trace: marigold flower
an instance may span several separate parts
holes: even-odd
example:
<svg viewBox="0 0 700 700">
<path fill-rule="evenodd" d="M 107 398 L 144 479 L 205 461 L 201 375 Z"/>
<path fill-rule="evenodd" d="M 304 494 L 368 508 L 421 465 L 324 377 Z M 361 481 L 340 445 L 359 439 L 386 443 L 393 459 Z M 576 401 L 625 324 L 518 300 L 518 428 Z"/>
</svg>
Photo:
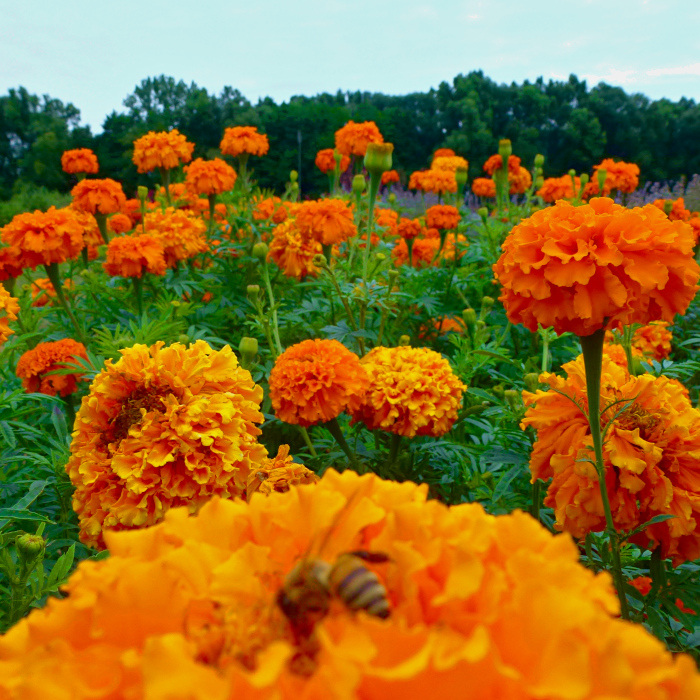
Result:
<svg viewBox="0 0 700 700">
<path fill-rule="evenodd" d="M 394 232 L 399 219 L 399 215 L 397 211 L 386 207 L 380 207 L 382 208 L 375 207 L 374 214 L 374 222 L 377 226 L 386 227 Z"/>
<path fill-rule="evenodd" d="M 11 278 L 15 278 L 22 274 L 24 268 L 22 264 L 22 256 L 20 248 L 15 245 L 8 245 L 4 246 L 0 246 L 0 282 L 7 280 Z"/>
<path fill-rule="evenodd" d="M 455 236 L 451 233 L 446 236 L 440 255 L 438 255 L 441 243 L 439 231 L 433 228 L 425 229 L 421 228 L 421 237 L 413 239 L 411 259 L 414 267 L 419 268 L 430 266 L 437 266 L 444 260 L 454 260 L 455 251 Z M 399 267 L 409 263 L 409 253 L 406 238 L 401 238 L 396 243 L 392 251 L 395 266 Z M 465 237 L 461 234 L 457 236 L 457 241 L 465 247 L 467 242 Z"/>
<path fill-rule="evenodd" d="M 374 121 L 369 121 L 358 123 L 351 120 L 335 132 L 335 147 L 342 154 L 349 157 L 353 155 L 363 157 L 365 154 L 369 143 L 384 143 L 383 137 Z"/>
<path fill-rule="evenodd" d="M 695 236 L 685 222 L 672 222 L 653 205 L 628 210 L 607 198 L 596 198 L 586 205 L 576 207 L 562 200 L 516 225 L 502 246 L 504 252 L 493 269 L 502 287 L 500 298 L 512 323 L 521 323 L 534 332 L 538 323 L 559 333 L 569 331 L 581 336 L 589 335 L 599 329 L 660 320 L 672 321 L 675 314 L 684 312 L 696 292 L 700 269 L 691 255 Z"/>
<path fill-rule="evenodd" d="M 318 483 L 251 499 L 251 503 L 214 498 L 191 518 L 185 508 L 175 509 L 155 527 L 127 533 L 108 532 L 109 558 L 80 563 L 65 587 L 65 598 L 52 598 L 0 639 L 0 693 L 86 700 L 122 697 L 279 698 L 317 697 L 332 700 L 463 696 L 466 687 L 470 700 L 501 698 L 657 698 L 661 700 L 689 700 L 700 695 L 700 676 L 690 656 L 670 654 L 645 628 L 615 618 L 618 606 L 608 574 L 592 572 L 578 564 L 578 550 L 567 537 L 554 537 L 526 513 L 489 516 L 478 503 L 449 507 L 427 497 L 427 487 L 329 470 Z M 386 588 L 391 615 L 385 620 L 351 610 L 334 595 L 327 616 L 310 623 L 307 636 L 298 637 L 275 601 L 287 575 L 309 554 L 332 565 L 341 554 L 360 549 L 386 554 L 387 564 L 368 564 Z M 316 549 L 329 531 L 334 534 L 319 554 Z"/>
<path fill-rule="evenodd" d="M 278 357 L 270 374 L 269 385 L 271 402 L 277 416 L 285 422 L 305 427 L 333 419 L 346 410 L 352 411 L 358 408 L 368 384 L 367 375 L 357 355 L 335 340 L 309 339 L 293 345 Z"/>
<path fill-rule="evenodd" d="M 77 414 L 67 471 L 76 489 L 72 503 L 79 517 L 81 540 L 91 546 L 103 546 L 102 533 L 104 529 L 123 529 L 144 527 L 160 520 L 169 508 L 183 504 L 193 513 L 214 494 L 226 497 L 242 496 L 246 491 L 250 470 L 260 467 L 267 452 L 258 442 L 262 389 L 253 382 L 250 373 L 240 367 L 230 346 L 217 352 L 200 339 L 188 347 L 178 343 L 165 347 L 162 341 L 149 348 L 140 344 L 122 351 L 122 358 L 114 364 L 108 358 L 105 368 L 95 379 Z"/>
<path fill-rule="evenodd" d="M 603 195 L 615 190 L 625 193 L 631 193 L 638 187 L 640 170 L 636 164 L 621 161 L 615 162 L 612 158 L 604 159 L 604 160 L 593 168 L 594 172 L 593 176 L 588 184 L 593 194 L 598 194 L 599 188 L 598 189 L 597 175 L 598 171 L 602 169 L 607 171 Z"/>
<path fill-rule="evenodd" d="M 396 232 L 403 240 L 413 240 L 419 236 L 423 230 L 423 227 L 421 223 L 418 219 L 409 219 L 405 217 L 401 217 L 396 227 Z"/>
<path fill-rule="evenodd" d="M 684 197 L 680 197 L 675 200 L 669 199 L 658 199 L 654 200 L 653 204 L 666 213 L 666 206 L 670 206 L 670 210 L 667 214 L 670 220 L 675 220 L 688 221 L 691 217 L 691 212 L 685 208 Z"/>
<path fill-rule="evenodd" d="M 700 446 L 700 411 L 692 407 L 685 389 L 677 380 L 645 374 L 631 377 L 624 366 L 603 355 L 601 406 L 615 404 L 616 408 L 604 414 L 605 420 L 611 420 L 603 446 L 606 484 L 615 527 L 619 530 L 631 530 L 659 515 L 670 514 L 674 518 L 650 526 L 630 539 L 642 547 L 661 547 L 662 558 L 672 557 L 675 564 L 700 557 Z M 589 531 L 602 531 L 606 525 L 596 470 L 590 459 L 592 441 L 587 417 L 572 400 L 587 408 L 584 360 L 580 357 L 563 366 L 566 378 L 547 373 L 540 376 L 540 382 L 549 385 L 549 391 L 523 392 L 527 411 L 520 427 L 533 426 L 538 432 L 530 463 L 533 479 L 552 479 L 544 502 L 555 510 L 556 526 L 580 539 Z"/>
<path fill-rule="evenodd" d="M 424 171 L 415 171 L 410 175 L 408 185 L 408 189 L 412 190 L 427 191 L 424 185 L 427 184 L 430 177 L 430 171 Z"/>
<path fill-rule="evenodd" d="M 637 355 L 659 361 L 668 358 L 671 352 L 672 332 L 669 328 L 670 323 L 663 321 L 655 321 L 645 326 L 642 326 L 636 329 L 632 337 L 632 352 Z M 608 342 L 613 340 L 613 335 L 611 331 L 607 331 L 605 338 Z"/>
<path fill-rule="evenodd" d="M 266 457 L 258 468 L 250 471 L 244 500 L 249 501 L 253 493 L 268 495 L 273 492 L 283 493 L 289 491 L 292 486 L 303 484 L 312 484 L 318 482 L 318 476 L 304 465 L 294 462 L 289 453 L 289 445 L 281 445 L 275 458 Z"/>
<path fill-rule="evenodd" d="M 61 157 L 61 163 L 63 171 L 70 174 L 80 173 L 91 174 L 96 174 L 99 169 L 97 157 L 91 149 L 85 148 L 81 148 L 64 151 Z"/>
<path fill-rule="evenodd" d="M 52 299 L 56 298 L 56 292 L 49 278 L 36 278 L 31 283 L 30 291 L 32 300 L 31 306 L 36 307 L 42 307 L 51 303 Z M 73 286 L 71 279 L 67 279 L 62 282 L 62 286 L 64 290 L 70 290 Z"/>
<path fill-rule="evenodd" d="M 493 176 L 494 173 L 502 167 L 503 161 L 501 155 L 495 154 L 488 158 L 483 166 L 483 170 L 489 175 Z M 521 166 L 521 159 L 511 154 L 508 159 L 508 169 L 509 175 L 517 175 Z"/>
<path fill-rule="evenodd" d="M 453 149 L 447 148 L 440 148 L 436 149 L 433 155 L 433 161 L 437 158 L 444 157 L 453 157 L 456 155 Z"/>
<path fill-rule="evenodd" d="M 164 210 L 155 210 L 145 215 L 145 227 L 147 234 L 156 238 L 163 248 L 166 267 L 174 267 L 178 261 L 182 261 L 190 259 L 201 253 L 208 251 L 209 247 L 206 237 L 207 226 L 202 219 L 185 211 L 169 207 Z"/>
<path fill-rule="evenodd" d="M 389 185 L 393 183 L 400 183 L 400 178 L 398 172 L 395 170 L 388 170 L 382 173 L 380 181 L 382 185 Z"/>
<path fill-rule="evenodd" d="M 17 299 L 11 296 L 4 287 L 0 284 L 0 346 L 3 345 L 14 331 L 9 328 L 9 322 L 17 320 L 20 307 Z"/>
<path fill-rule="evenodd" d="M 187 163 L 191 160 L 194 144 L 188 141 L 186 137 L 175 128 L 167 132 L 158 132 L 150 131 L 143 136 L 135 140 L 133 144 L 134 148 L 132 159 L 137 168 L 139 173 L 149 172 L 157 168 L 167 170 L 173 169 L 181 163 Z"/>
<path fill-rule="evenodd" d="M 330 148 L 319 150 L 315 159 L 315 165 L 325 174 L 333 172 L 336 167 L 336 162 L 334 153 L 335 149 Z M 340 165 L 339 163 L 341 173 L 346 171 L 350 164 L 350 156 L 341 153 Z"/>
<path fill-rule="evenodd" d="M 65 363 L 75 364 L 79 357 L 87 360 L 87 351 L 83 344 L 72 339 L 64 339 L 56 341 L 40 343 L 34 348 L 27 351 L 20 357 L 16 369 L 16 374 L 22 381 L 22 385 L 26 392 L 47 394 L 53 396 L 59 395 L 67 396 L 75 392 L 77 387 L 77 381 L 81 378 L 81 374 L 50 374 L 56 370 L 65 369 Z"/>
<path fill-rule="evenodd" d="M 541 188 L 535 193 L 548 203 L 553 203 L 560 199 L 573 199 L 578 195 L 581 186 L 579 177 L 575 175 L 574 182 L 569 174 L 556 178 L 549 178 L 545 179 Z"/>
<path fill-rule="evenodd" d="M 186 178 L 185 184 L 189 190 L 199 195 L 212 195 L 219 194 L 233 189 L 237 176 L 235 170 L 222 159 L 216 158 L 208 161 L 198 157 L 189 165 L 185 166 Z"/>
<path fill-rule="evenodd" d="M 407 437 L 419 435 L 441 436 L 450 430 L 457 417 L 462 401 L 462 395 L 466 387 L 454 373 L 447 360 L 438 353 L 429 349 L 404 346 L 395 348 L 376 347 L 360 360 L 369 377 L 369 387 L 359 408 L 350 411 L 354 422 L 362 421 L 371 430 L 379 429 Z"/>
<path fill-rule="evenodd" d="M 108 219 L 107 224 L 108 229 L 113 233 L 119 235 L 129 232 L 134 228 L 131 219 L 128 215 L 122 213 L 118 213 L 113 215 Z M 99 236 L 99 229 L 98 231 L 97 230 Z"/>
<path fill-rule="evenodd" d="M 157 237 L 148 233 L 146 234 L 133 234 L 113 238 L 107 246 L 106 261 L 102 264 L 108 275 L 126 277 L 141 277 L 146 272 L 157 275 L 165 275 L 166 267 L 163 245 Z"/>
<path fill-rule="evenodd" d="M 496 196 L 496 190 L 495 181 L 490 178 L 475 178 L 472 183 L 472 190 L 474 194 L 480 197 L 493 198 Z"/>
<path fill-rule="evenodd" d="M 2 230 L 1 237 L 4 242 L 19 249 L 19 257 L 22 265 L 33 269 L 42 264 L 60 263 L 77 257 L 84 246 L 83 235 L 83 228 L 70 210 L 51 207 L 47 212 L 38 211 L 16 215 Z"/>
<path fill-rule="evenodd" d="M 295 220 L 287 219 L 273 230 L 272 240 L 269 245 L 268 260 L 276 263 L 287 277 L 291 277 L 301 280 L 308 276 L 315 276 L 319 272 L 313 261 L 316 255 L 324 253 L 320 242 L 301 234 Z"/>
<path fill-rule="evenodd" d="M 426 209 L 426 223 L 429 228 L 446 229 L 456 229 L 461 220 L 461 215 L 456 207 L 449 205 L 435 205 Z"/>
<path fill-rule="evenodd" d="M 454 172 L 446 170 L 428 170 L 421 179 L 421 183 L 423 191 L 441 195 L 447 193 L 454 193 L 458 190 Z"/>
<path fill-rule="evenodd" d="M 296 212 L 296 225 L 303 236 L 317 240 L 323 245 L 337 245 L 356 235 L 357 231 L 354 222 L 352 211 L 346 202 L 339 199 L 329 198 L 316 201 L 312 200 L 301 203 Z"/>
<path fill-rule="evenodd" d="M 508 175 L 509 189 L 509 194 L 524 194 L 529 189 L 532 184 L 532 177 L 529 171 L 525 168 L 519 166 L 517 173 L 511 173 L 510 170 Z"/>
<path fill-rule="evenodd" d="M 266 135 L 258 133 L 257 127 L 251 126 L 237 126 L 226 128 L 220 145 L 220 149 L 223 154 L 229 155 L 235 157 L 245 153 L 257 156 L 262 156 L 268 153 L 269 149 L 269 141 Z"/>
<path fill-rule="evenodd" d="M 628 583 L 640 592 L 644 596 L 648 595 L 652 588 L 653 583 L 651 577 L 647 576 L 639 576 L 629 580 Z M 675 603 L 680 611 L 690 614 L 697 614 L 696 611 L 686 607 L 680 598 L 676 598 Z"/>
<path fill-rule="evenodd" d="M 293 210 L 296 211 L 295 205 L 298 207 L 297 203 L 283 201 L 278 197 L 275 196 L 266 198 L 259 198 L 252 213 L 254 221 L 262 221 L 271 220 L 274 224 L 279 224 L 283 222 L 291 215 Z"/>
<path fill-rule="evenodd" d="M 461 157 L 452 155 L 454 156 L 434 156 L 431 166 L 431 170 L 446 170 L 455 173 L 458 168 L 468 169 L 469 164 L 467 160 Z"/>
<path fill-rule="evenodd" d="M 108 178 L 103 179 L 87 179 L 80 182 L 70 191 L 73 198 L 73 207 L 91 214 L 113 214 L 119 212 L 126 203 L 126 199 L 120 183 Z"/>
</svg>

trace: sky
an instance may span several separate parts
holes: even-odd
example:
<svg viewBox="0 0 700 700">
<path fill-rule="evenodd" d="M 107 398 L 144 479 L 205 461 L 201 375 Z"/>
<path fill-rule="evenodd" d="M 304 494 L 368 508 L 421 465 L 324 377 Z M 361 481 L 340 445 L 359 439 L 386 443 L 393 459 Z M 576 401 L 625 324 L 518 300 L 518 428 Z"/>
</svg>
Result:
<svg viewBox="0 0 700 700">
<path fill-rule="evenodd" d="M 31 92 L 73 103 L 81 112 L 82 122 L 98 133 L 107 114 L 124 111 L 122 102 L 144 78 L 165 74 L 219 94 L 226 84 L 237 89 L 253 103 L 268 96 L 280 103 L 294 96 L 359 90 L 396 95 L 426 91 L 476 69 L 498 83 L 518 83 L 539 78 L 565 80 L 573 73 L 591 87 L 602 81 L 655 99 L 688 97 L 700 102 L 700 3 L 696 0 L 467 0 L 209 0 L 0 0 L 0 96 L 21 85 Z"/>
</svg>

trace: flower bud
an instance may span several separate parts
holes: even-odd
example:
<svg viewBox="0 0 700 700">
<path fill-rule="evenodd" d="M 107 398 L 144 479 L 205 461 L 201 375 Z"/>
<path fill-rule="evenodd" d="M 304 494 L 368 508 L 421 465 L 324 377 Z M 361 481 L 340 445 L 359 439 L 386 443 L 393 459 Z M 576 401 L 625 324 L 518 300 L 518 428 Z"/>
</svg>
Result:
<svg viewBox="0 0 700 700">
<path fill-rule="evenodd" d="M 501 139 L 499 142 L 498 153 L 501 157 L 503 161 L 503 165 L 507 168 L 507 162 L 509 158 L 512 154 L 512 145 L 510 139 Z"/>
<path fill-rule="evenodd" d="M 477 316 L 476 311 L 472 308 L 465 308 L 462 313 L 463 319 L 466 325 L 470 330 L 474 328 L 477 320 Z"/>
<path fill-rule="evenodd" d="M 494 306 L 495 301 L 492 297 L 488 296 L 484 296 L 481 301 L 482 305 L 481 309 L 484 316 Z"/>
<path fill-rule="evenodd" d="M 396 194 L 392 192 L 388 195 L 387 200 L 390 204 L 395 204 L 397 200 Z"/>
<path fill-rule="evenodd" d="M 481 207 L 477 209 L 477 213 L 485 224 L 488 219 L 489 213 L 487 207 Z"/>
<path fill-rule="evenodd" d="M 535 167 L 542 168 L 544 164 L 545 159 L 544 155 L 540 154 L 536 154 L 534 161 L 534 163 Z"/>
<path fill-rule="evenodd" d="M 138 186 L 137 191 L 138 199 L 143 203 L 145 202 L 148 196 L 148 188 L 145 186 Z"/>
<path fill-rule="evenodd" d="M 392 166 L 392 155 L 394 147 L 392 143 L 369 143 L 364 158 L 364 166 L 369 173 L 378 174 L 391 170 Z"/>
<path fill-rule="evenodd" d="M 247 297 L 253 302 L 258 296 L 260 292 L 260 286 L 256 284 L 251 284 L 247 286 Z"/>
<path fill-rule="evenodd" d="M 38 557 L 42 555 L 44 551 L 46 542 L 42 536 L 26 533 L 17 537 L 15 543 L 20 560 L 25 564 L 35 561 Z"/>
<path fill-rule="evenodd" d="M 504 396 L 505 390 L 503 385 L 499 383 L 493 386 L 492 389 L 493 394 L 497 396 L 502 398 Z"/>
<path fill-rule="evenodd" d="M 535 186 L 538 190 L 543 187 L 544 183 L 544 179 L 540 174 L 535 180 Z"/>
<path fill-rule="evenodd" d="M 387 256 L 383 253 L 379 252 L 380 253 L 376 253 L 375 257 L 376 261 L 380 263 L 385 261 Z"/>
<path fill-rule="evenodd" d="M 572 179 L 573 181 L 574 177 L 575 179 L 576 173 L 575 169 L 571 168 L 573 169 L 569 169 L 568 174 Z"/>
<path fill-rule="evenodd" d="M 180 334 L 178 337 L 178 342 L 184 345 L 188 345 L 190 341 L 189 335 L 185 334 Z"/>
<path fill-rule="evenodd" d="M 253 247 L 252 251 L 252 255 L 261 262 L 265 260 L 268 254 L 269 247 L 263 242 L 257 242 Z"/>
<path fill-rule="evenodd" d="M 607 176 L 607 170 L 603 168 L 597 171 L 597 180 L 600 193 L 602 194 Z"/>
<path fill-rule="evenodd" d="M 455 172 L 455 178 L 458 188 L 461 188 L 465 186 L 468 178 L 468 169 L 461 166 L 458 166 Z"/>
<path fill-rule="evenodd" d="M 673 207 L 673 201 L 668 199 L 663 201 L 663 209 L 667 216 L 671 214 Z"/>
<path fill-rule="evenodd" d="M 539 375 L 536 373 L 527 373 L 524 377 L 524 382 L 526 387 L 528 391 L 533 392 L 537 391 L 539 387 Z"/>
<path fill-rule="evenodd" d="M 355 175 L 352 181 L 352 190 L 355 195 L 359 195 L 365 190 L 366 186 L 366 182 L 365 177 L 361 174 L 357 174 L 359 175 Z"/>
<path fill-rule="evenodd" d="M 387 275 L 390 281 L 390 283 L 396 280 L 400 274 L 398 270 L 394 269 L 392 269 L 387 272 Z"/>
<path fill-rule="evenodd" d="M 333 156 L 337 166 L 339 167 L 342 160 L 342 154 L 336 149 L 334 149 L 333 154 Z"/>
<path fill-rule="evenodd" d="M 398 345 L 402 347 L 409 346 L 410 344 L 410 336 L 406 335 L 401 335 L 398 341 Z"/>
<path fill-rule="evenodd" d="M 518 391 L 512 389 L 508 389 L 504 391 L 504 397 L 513 411 L 519 410 L 520 406 L 520 395 Z"/>
<path fill-rule="evenodd" d="M 582 186 L 584 186 L 588 183 L 590 178 L 588 174 L 589 173 L 582 173 L 580 177 L 580 181 Z"/>
<path fill-rule="evenodd" d="M 327 261 L 326 257 L 322 254 L 319 253 L 314 256 L 313 260 L 313 264 L 317 267 L 321 267 L 322 268 L 327 267 Z"/>
<path fill-rule="evenodd" d="M 239 351 L 242 356 L 246 358 L 252 359 L 257 355 L 259 347 L 257 338 L 247 337 L 243 336 L 239 343 Z"/>
<path fill-rule="evenodd" d="M 291 170 L 290 173 L 290 182 L 294 183 L 298 181 L 298 172 L 295 170 Z"/>
</svg>

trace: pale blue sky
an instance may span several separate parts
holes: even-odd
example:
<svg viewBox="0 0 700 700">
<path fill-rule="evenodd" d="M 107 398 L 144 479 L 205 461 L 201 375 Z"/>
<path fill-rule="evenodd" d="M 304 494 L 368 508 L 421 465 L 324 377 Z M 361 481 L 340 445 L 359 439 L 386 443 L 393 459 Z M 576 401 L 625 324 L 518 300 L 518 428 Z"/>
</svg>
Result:
<svg viewBox="0 0 700 700">
<path fill-rule="evenodd" d="M 79 107 L 83 121 L 99 132 L 104 117 L 113 110 L 122 111 L 122 100 L 146 77 L 166 74 L 218 93 L 226 84 L 238 89 L 252 102 L 269 95 L 278 103 L 294 95 L 357 89 L 394 94 L 424 91 L 478 68 L 498 83 L 549 78 L 566 79 L 572 72 L 592 86 L 601 81 L 655 98 L 700 98 L 700 2 L 696 0 L 447 0 L 429 2 L 418 0 L 202 0 L 197 2 L 178 0 L 0 0 L 0 94 L 21 85 L 36 94 L 48 94 Z"/>
</svg>

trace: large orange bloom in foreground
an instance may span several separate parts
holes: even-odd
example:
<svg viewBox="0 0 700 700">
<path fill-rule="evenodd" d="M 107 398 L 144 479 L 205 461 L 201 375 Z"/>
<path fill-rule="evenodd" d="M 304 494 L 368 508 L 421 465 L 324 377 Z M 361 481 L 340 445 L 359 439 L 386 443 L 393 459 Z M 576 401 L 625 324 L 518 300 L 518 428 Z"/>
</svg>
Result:
<svg viewBox="0 0 700 700">
<path fill-rule="evenodd" d="M 652 549 L 660 544 L 662 558 L 671 557 L 676 564 L 700 558 L 700 411 L 692 407 L 685 388 L 676 380 L 650 375 L 630 376 L 625 366 L 604 355 L 601 388 L 601 406 L 618 403 L 603 414 L 603 420 L 614 418 L 603 445 L 606 481 L 614 523 L 618 530 L 631 530 L 658 515 L 674 515 L 671 519 L 651 526 L 632 538 L 633 542 Z M 606 525 L 596 469 L 588 460 L 592 453 L 592 440 L 587 418 L 571 399 L 587 407 L 584 360 L 580 357 L 564 365 L 567 378 L 544 373 L 539 380 L 550 386 L 550 390 L 523 394 L 528 409 L 521 426 L 533 426 L 538 432 L 530 463 L 533 479 L 552 479 L 544 502 L 555 510 L 557 527 L 581 539 L 588 531 L 602 531 Z"/>
<path fill-rule="evenodd" d="M 111 214 L 119 212 L 126 203 L 126 198 L 120 183 L 108 178 L 103 179 L 87 179 L 80 182 L 72 189 L 71 194 L 73 198 L 73 207 L 82 211 L 92 214 Z"/>
<path fill-rule="evenodd" d="M 223 154 L 230 155 L 235 157 L 246 153 L 251 155 L 260 156 L 267 154 L 269 150 L 269 141 L 266 135 L 258 133 L 257 127 L 251 126 L 238 126 L 226 128 L 220 145 L 220 149 Z"/>
<path fill-rule="evenodd" d="M 696 293 L 700 269 L 693 257 L 694 236 L 691 228 L 684 222 L 671 222 L 662 211 L 652 205 L 631 209 L 615 204 L 610 198 L 596 198 L 586 205 L 576 207 L 564 201 L 537 212 L 514 227 L 502 246 L 504 252 L 493 269 L 503 289 L 499 298 L 504 304 L 509 319 L 535 332 L 539 323 L 560 333 L 568 331 L 585 337 L 601 328 L 660 320 L 672 321 L 676 313 L 683 313 Z"/>
<path fill-rule="evenodd" d="M 181 163 L 187 163 L 191 160 L 194 144 L 186 140 L 188 139 L 175 128 L 168 132 L 157 132 L 151 131 L 134 141 L 134 150 L 132 158 L 140 173 L 149 172 L 157 168 L 167 170 L 173 169 Z"/>
<path fill-rule="evenodd" d="M 595 574 L 578 564 L 578 551 L 567 536 L 553 536 L 525 513 L 491 516 L 475 503 L 450 508 L 427 497 L 427 487 L 329 470 L 318 484 L 252 498 L 250 503 L 215 498 L 192 517 L 185 508 L 169 511 L 164 522 L 143 531 L 107 533 L 110 558 L 80 563 L 67 585 L 65 599 L 51 598 L 43 610 L 35 610 L 0 639 L 0 693 L 9 696 L 104 700 L 114 698 L 188 698 L 192 700 L 297 700 L 301 699 L 356 700 L 447 698 L 530 700 L 574 700 L 615 699 L 694 700 L 700 696 L 700 676 L 690 656 L 671 654 L 641 626 L 615 619 L 619 606 L 607 573 Z M 307 637 L 296 636 L 275 600 L 287 574 L 330 531 L 333 535 L 319 557 L 331 563 L 342 553 L 359 549 L 386 554 L 388 562 L 371 566 L 387 590 L 390 614 L 387 620 L 351 611 L 334 595 L 327 615 L 309 623 Z"/>
<path fill-rule="evenodd" d="M 81 540 L 92 546 L 103 546 L 102 530 L 144 527 L 159 521 L 170 507 L 184 504 L 193 513 L 214 494 L 231 497 L 245 494 L 250 471 L 263 462 L 267 451 L 258 442 L 262 389 L 253 382 L 250 373 L 240 367 L 230 346 L 216 352 L 201 339 L 188 347 L 178 343 L 165 347 L 161 341 L 151 348 L 138 344 L 122 351 L 122 358 L 114 364 L 108 359 L 104 370 L 95 378 L 77 414 L 67 471 L 76 489 L 72 503 L 79 517 Z"/>
<path fill-rule="evenodd" d="M 362 421 L 372 430 L 379 429 L 408 437 L 419 435 L 441 436 L 450 430 L 457 417 L 462 401 L 462 395 L 466 387 L 454 373 L 447 360 L 438 353 L 426 348 L 398 347 L 391 348 L 377 347 L 362 358 L 362 364 L 369 376 L 369 387 L 359 408 L 351 412 L 355 422 Z"/>
<path fill-rule="evenodd" d="M 0 347 L 4 344 L 10 335 L 15 332 L 9 328 L 9 321 L 13 321 L 17 320 L 20 307 L 17 299 L 11 296 L 6 290 L 3 285 L 0 285 Z"/>
<path fill-rule="evenodd" d="M 64 339 L 56 341 L 39 343 L 36 347 L 27 351 L 20 357 L 16 369 L 16 374 L 22 381 L 23 388 L 28 392 L 38 392 L 54 396 L 58 394 L 62 396 L 68 396 L 76 391 L 79 374 L 51 374 L 51 372 L 65 368 L 65 363 L 75 364 L 78 358 L 87 359 L 87 352 L 85 346 L 81 343 L 72 339 Z"/>
<path fill-rule="evenodd" d="M 97 157 L 91 149 L 85 148 L 78 148 L 64 151 L 61 157 L 61 163 L 63 171 L 70 174 L 81 173 L 92 174 L 96 174 L 99 168 Z"/>
<path fill-rule="evenodd" d="M 354 223 L 352 211 L 346 202 L 339 199 L 328 198 L 321 200 L 313 200 L 302 202 L 296 213 L 296 225 L 303 236 L 317 240 L 323 245 L 337 245 L 356 235 L 357 231 Z"/>
<path fill-rule="evenodd" d="M 166 267 L 163 245 L 156 236 L 149 234 L 133 234 L 113 238 L 107 246 L 106 260 L 102 265 L 109 276 L 135 277 L 140 278 L 146 272 L 157 275 L 165 275 Z"/>
<path fill-rule="evenodd" d="M 361 157 L 365 155 L 369 143 L 383 143 L 384 139 L 375 122 L 369 121 L 358 123 L 351 120 L 335 132 L 335 145 L 337 150 L 342 154 L 349 157 L 354 155 Z"/>
<path fill-rule="evenodd" d="M 185 168 L 187 189 L 199 195 L 209 195 L 220 194 L 232 189 L 237 178 L 235 170 L 223 160 L 218 158 L 207 160 L 198 158 Z"/>
<path fill-rule="evenodd" d="M 346 410 L 357 410 L 368 385 L 367 374 L 361 364 L 359 357 L 336 340 L 310 339 L 293 345 L 279 356 L 271 372 L 269 381 L 270 397 L 277 417 L 288 423 L 308 426 L 333 419 Z"/>
</svg>

